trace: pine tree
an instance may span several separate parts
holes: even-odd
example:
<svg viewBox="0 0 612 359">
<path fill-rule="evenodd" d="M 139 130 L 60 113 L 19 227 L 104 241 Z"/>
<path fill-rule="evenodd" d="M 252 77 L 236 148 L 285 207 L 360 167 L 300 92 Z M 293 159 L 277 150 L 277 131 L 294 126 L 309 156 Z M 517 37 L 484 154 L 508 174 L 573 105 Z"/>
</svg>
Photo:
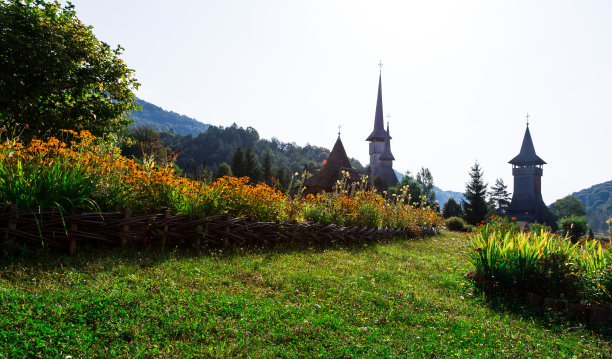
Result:
<svg viewBox="0 0 612 359">
<path fill-rule="evenodd" d="M 505 215 L 508 208 L 511 202 L 511 198 L 510 194 L 507 190 L 507 186 L 500 177 L 496 181 L 489 194 L 490 200 L 497 215 Z"/>
<path fill-rule="evenodd" d="M 464 196 L 466 200 L 463 204 L 465 219 L 468 223 L 474 225 L 482 221 L 486 218 L 487 210 L 487 204 L 486 200 L 487 190 L 487 184 L 483 182 L 483 174 L 477 161 L 470 171 L 470 182 L 466 185 L 466 189 Z"/>
<path fill-rule="evenodd" d="M 266 150 L 264 154 L 263 163 L 262 162 L 263 172 L 263 181 L 269 184 L 272 176 L 272 163 L 271 154 L 270 150 Z"/>
<path fill-rule="evenodd" d="M 235 177 L 242 177 L 246 175 L 245 160 L 244 154 L 241 147 L 237 146 L 232 155 L 231 166 L 232 172 Z"/>
<path fill-rule="evenodd" d="M 249 177 L 252 182 L 258 182 L 261 176 L 261 172 L 259 162 L 256 155 L 250 145 L 245 152 L 245 175 Z"/>
</svg>

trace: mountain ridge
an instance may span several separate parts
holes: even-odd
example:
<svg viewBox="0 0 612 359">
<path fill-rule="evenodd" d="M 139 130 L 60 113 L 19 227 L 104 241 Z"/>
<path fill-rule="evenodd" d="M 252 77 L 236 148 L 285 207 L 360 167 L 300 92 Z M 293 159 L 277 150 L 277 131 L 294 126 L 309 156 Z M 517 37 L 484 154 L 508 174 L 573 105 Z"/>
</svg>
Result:
<svg viewBox="0 0 612 359">
<path fill-rule="evenodd" d="M 134 121 L 130 126 L 131 128 L 146 127 L 153 129 L 160 132 L 166 132 L 171 131 L 183 135 L 189 135 L 196 136 L 206 131 L 211 125 L 203 123 L 192 118 L 175 112 L 166 110 L 156 105 L 136 97 L 136 101 L 140 109 L 132 112 L 126 116 Z"/>
<path fill-rule="evenodd" d="M 584 203 L 587 214 L 587 219 L 589 227 L 593 230 L 594 233 L 609 235 L 609 229 L 606 220 L 612 217 L 612 180 L 610 180 L 573 193 L 574 196 Z"/>
</svg>

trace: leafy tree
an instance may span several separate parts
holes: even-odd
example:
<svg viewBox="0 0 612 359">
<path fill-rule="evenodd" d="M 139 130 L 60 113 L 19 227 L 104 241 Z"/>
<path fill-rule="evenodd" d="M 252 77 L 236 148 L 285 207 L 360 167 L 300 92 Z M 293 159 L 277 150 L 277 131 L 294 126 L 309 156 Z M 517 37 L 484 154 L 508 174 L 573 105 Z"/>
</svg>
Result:
<svg viewBox="0 0 612 359">
<path fill-rule="evenodd" d="M 421 200 L 422 192 L 421 185 L 414 179 L 409 171 L 407 171 L 400 182 L 394 186 L 388 189 L 388 193 L 392 195 L 394 194 L 399 195 L 404 187 L 408 185 L 408 190 L 409 198 L 406 198 L 405 201 L 411 204 L 416 205 L 421 205 Z"/>
<path fill-rule="evenodd" d="M 270 149 L 265 151 L 262 166 L 263 181 L 269 184 L 272 176 L 272 162 Z"/>
<path fill-rule="evenodd" d="M 258 182 L 261 176 L 261 172 L 259 162 L 256 155 L 253 151 L 252 147 L 248 147 L 246 152 L 244 156 L 245 158 L 245 168 L 246 176 L 248 176 L 252 182 Z"/>
<path fill-rule="evenodd" d="M 246 168 L 245 157 L 241 147 L 239 145 L 234 151 L 231 162 L 231 168 L 234 176 L 238 177 L 242 177 L 247 175 Z"/>
<path fill-rule="evenodd" d="M 0 5 L 0 93 L 0 122 L 3 126 L 14 127 L 25 124 L 29 124 L 29 131 L 23 134 L 24 137 L 56 135 L 60 129 L 87 130 L 98 136 L 119 131 L 131 121 L 125 116 L 128 111 L 136 108 L 133 92 L 139 85 L 133 73 L 119 57 L 123 50 L 119 45 L 114 50 L 106 43 L 96 39 L 91 27 L 84 24 L 77 18 L 72 4 L 62 6 L 56 1 L 48 3 L 42 0 L 1 0 Z"/>
<path fill-rule="evenodd" d="M 228 163 L 224 162 L 218 165 L 215 175 L 216 178 L 220 178 L 224 176 L 233 176 L 231 167 Z"/>
<path fill-rule="evenodd" d="M 560 219 L 558 224 L 560 233 L 562 235 L 566 235 L 572 239 L 572 241 L 575 241 L 586 234 L 588 229 L 586 217 L 582 216 L 571 216 Z"/>
<path fill-rule="evenodd" d="M 470 182 L 466 185 L 466 189 L 464 196 L 466 200 L 463 204 L 465 218 L 468 223 L 474 225 L 484 220 L 487 213 L 487 204 L 486 200 L 487 188 L 487 184 L 483 182 L 483 173 L 477 161 L 470 171 Z"/>
<path fill-rule="evenodd" d="M 494 185 L 489 193 L 490 199 L 491 204 L 494 210 L 495 214 L 500 215 L 504 215 L 511 202 L 511 196 L 507 190 L 507 186 L 501 178 L 497 178 Z"/>
<path fill-rule="evenodd" d="M 425 201 L 427 205 L 434 206 L 436 198 L 435 197 L 433 176 L 428 168 L 423 168 L 423 166 L 417 174 L 416 180 L 421 186 L 423 196 L 425 196 Z"/>
<path fill-rule="evenodd" d="M 461 206 L 456 202 L 454 198 L 451 197 L 444 205 L 443 208 L 443 217 L 446 218 L 455 217 L 459 217 L 463 214 Z"/>
<path fill-rule="evenodd" d="M 581 217 L 587 214 L 584 208 L 584 204 L 576 197 L 572 195 L 569 195 L 565 197 L 554 202 L 550 207 L 551 212 L 556 216 L 561 219 L 566 218 L 573 216 Z"/>
</svg>

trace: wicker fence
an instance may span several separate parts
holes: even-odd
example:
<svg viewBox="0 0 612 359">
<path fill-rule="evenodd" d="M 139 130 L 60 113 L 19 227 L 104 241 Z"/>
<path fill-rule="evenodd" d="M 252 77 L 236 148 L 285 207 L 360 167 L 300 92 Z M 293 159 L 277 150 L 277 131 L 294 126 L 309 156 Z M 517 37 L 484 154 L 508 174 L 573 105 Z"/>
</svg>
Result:
<svg viewBox="0 0 612 359">
<path fill-rule="evenodd" d="M 171 215 L 169 210 L 159 214 L 133 216 L 128 208 L 121 212 L 103 213 L 85 213 L 70 215 L 63 215 L 58 211 L 18 211 L 12 206 L 3 209 L 0 214 L 0 240 L 4 246 L 11 247 L 25 243 L 31 246 L 53 247 L 75 253 L 79 245 L 97 243 L 124 247 L 135 244 L 147 244 L 161 248 L 169 246 L 190 246 L 198 248 L 223 248 L 248 245 L 271 246 L 281 243 L 314 243 L 324 245 L 334 243 L 342 244 L 373 241 L 393 237 L 413 237 L 438 233 L 436 228 L 425 228 L 421 230 L 357 227 L 344 227 L 305 222 L 262 222 L 246 218 L 234 218 L 228 215 L 205 216 Z"/>
</svg>

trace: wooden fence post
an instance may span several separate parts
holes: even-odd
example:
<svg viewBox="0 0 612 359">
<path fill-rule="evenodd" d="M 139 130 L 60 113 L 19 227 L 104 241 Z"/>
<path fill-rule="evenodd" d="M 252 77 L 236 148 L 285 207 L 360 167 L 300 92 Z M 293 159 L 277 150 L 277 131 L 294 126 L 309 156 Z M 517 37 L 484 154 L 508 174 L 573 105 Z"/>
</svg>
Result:
<svg viewBox="0 0 612 359">
<path fill-rule="evenodd" d="M 120 245 L 122 248 L 127 246 L 128 239 L 128 235 L 127 233 L 129 230 L 129 224 L 122 224 L 120 230 Z M 124 208 L 122 212 L 122 219 L 125 220 L 129 219 L 131 215 L 131 210 L 128 208 Z"/>
<path fill-rule="evenodd" d="M 75 223 L 71 223 L 70 230 L 69 254 L 72 255 L 76 253 L 77 248 L 77 244 L 76 240 L 72 234 L 73 231 L 77 231 L 77 226 Z"/>
<path fill-rule="evenodd" d="M 226 222 L 228 222 L 224 229 L 225 232 L 228 233 L 230 232 L 230 227 L 229 222 L 231 218 L 229 214 L 226 214 L 225 218 L 224 218 Z M 229 247 L 229 241 L 228 237 L 224 237 L 222 240 L 223 242 L 223 248 L 226 249 Z"/>
<path fill-rule="evenodd" d="M 16 230 L 17 228 L 17 210 L 15 205 L 11 204 L 9 207 L 9 215 L 10 215 L 8 223 L 8 230 Z M 10 250 L 14 249 L 16 239 L 15 235 L 9 233 L 7 239 L 7 244 Z"/>
<path fill-rule="evenodd" d="M 166 249 L 165 248 L 167 240 L 167 235 L 169 227 L 170 226 L 166 223 L 163 228 L 164 233 L 163 233 L 161 241 L 161 249 L 162 251 Z M 163 219 L 166 220 L 169 218 L 170 218 L 170 211 L 169 209 L 165 209 L 163 213 Z"/>
</svg>

